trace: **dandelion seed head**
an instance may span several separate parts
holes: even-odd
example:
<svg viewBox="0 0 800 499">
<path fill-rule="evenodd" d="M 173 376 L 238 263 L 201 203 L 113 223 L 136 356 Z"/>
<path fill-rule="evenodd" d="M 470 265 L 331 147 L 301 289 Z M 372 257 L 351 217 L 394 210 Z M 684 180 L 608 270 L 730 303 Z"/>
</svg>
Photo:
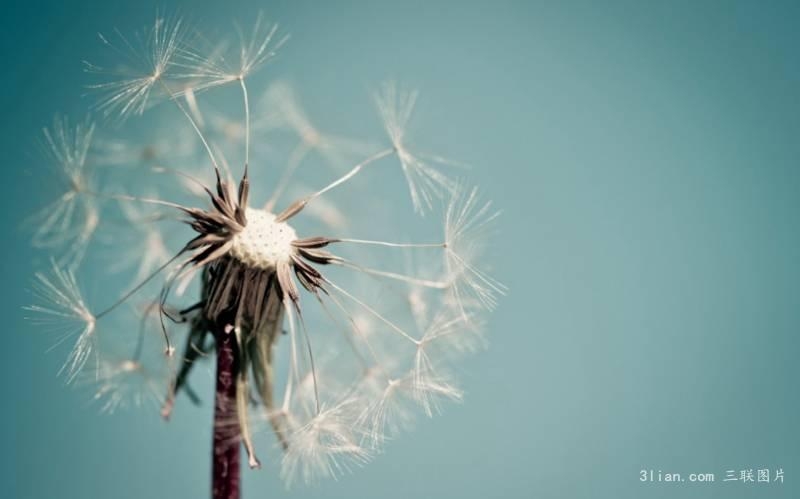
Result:
<svg viewBox="0 0 800 499">
<path fill-rule="evenodd" d="M 282 460 L 281 475 L 289 486 L 299 477 L 308 482 L 314 482 L 323 478 L 335 477 L 350 470 L 354 466 L 362 465 L 370 458 L 369 452 L 359 444 L 359 437 L 354 431 L 352 420 L 347 413 L 351 408 L 351 401 L 345 401 L 331 408 L 321 410 L 314 418 L 290 435 L 288 449 Z"/>
<path fill-rule="evenodd" d="M 434 207 L 435 200 L 451 195 L 456 187 L 456 183 L 447 176 L 432 166 L 431 162 L 450 163 L 440 158 L 432 157 L 428 160 L 424 159 L 422 155 L 412 153 L 407 138 L 407 128 L 410 122 L 418 96 L 418 91 L 403 89 L 395 81 L 389 81 L 384 84 L 374 99 L 387 134 L 391 141 L 399 160 L 408 185 L 415 211 L 422 214 Z"/>
<path fill-rule="evenodd" d="M 414 404 L 411 395 L 411 386 L 407 379 L 399 378 L 386 378 L 385 375 L 370 377 L 369 389 L 373 390 L 377 389 L 377 393 L 366 392 L 362 411 L 358 417 L 358 425 L 364 428 L 364 440 L 369 447 L 375 449 L 380 448 L 386 440 L 394 438 L 403 432 L 411 430 L 415 421 Z"/>
<path fill-rule="evenodd" d="M 85 170 L 87 157 L 95 130 L 94 123 L 87 121 L 71 124 L 68 118 L 57 115 L 54 119 L 51 128 L 44 128 L 43 132 L 48 149 L 51 156 L 69 182 L 69 188 L 78 193 L 86 188 Z"/>
<path fill-rule="evenodd" d="M 441 401 L 448 400 L 457 402 L 462 400 L 463 395 L 460 389 L 456 387 L 449 374 L 440 367 L 434 365 L 426 349 L 428 342 L 420 342 L 415 357 L 415 366 L 408 376 L 410 380 L 403 383 L 410 383 L 412 397 L 429 418 L 441 411 Z"/>
<path fill-rule="evenodd" d="M 447 207 L 445 216 L 446 262 L 449 273 L 453 276 L 452 294 L 464 317 L 467 318 L 467 308 L 470 303 L 478 303 L 490 311 L 497 305 L 497 296 L 505 294 L 506 287 L 491 276 L 480 265 L 487 234 L 492 222 L 499 216 L 499 212 L 493 211 L 491 202 L 481 202 L 476 187 L 469 190 L 460 188 L 452 197 Z"/>
<path fill-rule="evenodd" d="M 56 199 L 52 201 L 26 220 L 25 226 L 34 228 L 32 241 L 34 246 L 58 251 L 58 262 L 65 265 L 74 266 L 79 264 L 99 224 L 99 212 L 96 199 L 92 198 L 91 193 L 93 182 L 88 166 L 88 157 L 96 126 L 89 120 L 80 121 L 73 123 L 65 116 L 56 115 L 51 126 L 43 130 L 45 155 L 56 173 L 56 178 L 61 181 L 60 191 Z"/>
<path fill-rule="evenodd" d="M 428 324 L 421 341 L 429 348 L 435 348 L 437 356 L 445 358 L 454 358 L 460 355 L 476 352 L 486 347 L 487 343 L 485 336 L 485 321 L 482 315 L 474 311 L 474 307 L 468 307 L 466 315 L 462 311 L 461 304 L 455 303 L 447 303 Z"/>
<path fill-rule="evenodd" d="M 282 450 L 281 475 L 287 483 L 337 476 L 374 458 L 384 442 L 411 428 L 419 413 L 430 417 L 463 398 L 452 363 L 483 345 L 484 316 L 506 289 L 490 275 L 484 246 L 497 242 L 488 229 L 496 215 L 490 204 L 438 169 L 452 162 L 415 150 L 409 129 L 419 93 L 389 82 L 374 97 L 389 141 L 382 146 L 341 136 L 313 123 L 289 86 L 280 81 L 271 85 L 257 109 L 250 106 L 249 75 L 273 56 L 286 38 L 260 16 L 251 30 L 240 30 L 240 43 L 212 42 L 207 52 L 190 43 L 183 22 L 159 18 L 149 30 L 132 38 L 119 34 L 101 40 L 123 59 L 112 72 L 88 66 L 110 80 L 96 84 L 101 112 L 122 118 L 147 112 L 154 122 L 147 139 L 134 132 L 128 137 L 93 141 L 94 125 L 57 121 L 44 137 L 67 186 L 38 226 L 34 244 L 81 257 L 91 239 L 107 243 L 116 263 L 102 269 L 127 268 L 136 280 L 112 294 L 101 312 L 92 313 L 80 295 L 72 267 L 55 264 L 51 273 L 36 274 L 36 288 L 43 303 L 28 307 L 42 324 L 61 330 L 61 341 L 75 341 L 63 370 L 73 380 L 80 372 L 92 386 L 94 397 L 106 413 L 125 407 L 161 405 L 161 414 L 168 419 L 181 393 L 198 402 L 189 377 L 208 356 L 216 359 L 214 459 L 244 447 L 251 466 L 259 466 L 253 435 L 262 428 L 274 434 Z M 445 204 L 444 236 L 431 241 L 377 240 L 377 234 L 434 233 L 435 219 L 393 220 L 397 206 L 381 211 L 383 188 L 407 191 L 415 213 L 424 214 Z M 232 82 L 241 99 L 234 112 L 209 110 L 206 91 Z M 118 323 L 98 342 L 96 323 L 116 314 L 134 296 L 146 299 L 146 306 Z M 121 355 L 103 349 L 127 332 L 138 333 L 135 348 Z M 305 165 L 323 158 L 334 171 L 310 173 Z M 403 172 L 406 186 L 385 181 L 390 167 Z M 87 173 L 90 161 L 109 168 L 94 177 Z M 163 100 L 173 105 L 151 112 L 152 104 Z M 275 130 L 288 144 L 271 144 Z M 114 181 L 96 186 L 94 178 Z M 161 341 L 148 338 L 153 329 Z"/>
<path fill-rule="evenodd" d="M 32 313 L 31 320 L 35 323 L 58 334 L 57 345 L 73 338 L 74 344 L 61 371 L 66 374 L 68 382 L 73 381 L 90 357 L 96 345 L 96 318 L 86 305 L 79 289 L 74 273 L 70 270 L 61 269 L 54 261 L 50 273 L 36 272 L 33 292 L 39 304 L 27 306 L 26 310 Z"/>
<path fill-rule="evenodd" d="M 94 402 L 98 403 L 100 412 L 111 414 L 119 410 L 142 408 L 157 409 L 163 396 L 163 387 L 167 372 L 162 365 L 154 365 L 153 360 L 145 361 L 141 359 L 123 358 L 118 358 L 108 355 L 100 361 L 94 370 L 86 373 L 81 377 L 80 384 L 90 387 L 92 391 L 91 397 Z"/>
<path fill-rule="evenodd" d="M 180 68 L 179 77 L 193 81 L 190 92 L 194 93 L 237 82 L 243 81 L 265 63 L 276 56 L 278 50 L 288 39 L 288 35 L 282 34 L 277 24 L 270 23 L 265 20 L 260 12 L 248 34 L 241 28 L 237 28 L 239 39 L 237 45 L 226 42 L 218 44 L 208 53 L 202 53 L 184 48 L 180 52 L 176 65 Z M 237 51 L 231 51 L 234 46 Z"/>
<path fill-rule="evenodd" d="M 132 40 L 116 30 L 114 38 L 99 34 L 100 41 L 115 54 L 123 58 L 124 66 L 120 69 L 117 63 L 112 70 L 86 61 L 85 68 L 89 73 L 114 75 L 114 80 L 90 85 L 89 88 L 99 93 L 100 97 L 97 107 L 107 117 L 115 116 L 122 120 L 134 115 L 142 115 L 146 109 L 164 96 L 160 92 L 154 96 L 154 90 L 165 90 L 158 85 L 173 67 L 177 55 L 185 52 L 188 33 L 181 19 L 169 19 L 158 17 L 150 28 L 138 33 Z"/>
</svg>

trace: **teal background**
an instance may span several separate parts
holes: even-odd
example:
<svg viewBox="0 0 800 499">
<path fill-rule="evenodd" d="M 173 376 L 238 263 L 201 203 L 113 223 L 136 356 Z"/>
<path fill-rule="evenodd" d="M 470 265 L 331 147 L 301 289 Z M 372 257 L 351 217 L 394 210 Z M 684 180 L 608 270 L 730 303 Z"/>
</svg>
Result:
<svg viewBox="0 0 800 499">
<path fill-rule="evenodd" d="M 800 464 L 797 391 L 800 318 L 800 195 L 800 62 L 797 33 L 800 9 L 794 2 L 239 2 L 175 2 L 176 6 L 145 1 L 114 5 L 109 2 L 6 1 L 0 23 L 3 76 L 0 80 L 0 148 L 3 152 L 3 304 L 6 320 L 2 353 L 2 456 L 0 496 L 12 498 L 207 498 L 210 407 L 182 410 L 168 426 L 155 413 L 127 412 L 105 417 L 55 377 L 64 352 L 44 353 L 52 341 L 22 320 L 31 275 L 45 260 L 30 248 L 20 220 L 43 202 L 38 187 L 46 173 L 33 145 L 56 110 L 81 117 L 89 104 L 81 62 L 100 49 L 95 33 L 117 27 L 128 33 L 151 22 L 157 8 L 223 29 L 261 9 L 293 35 L 276 70 L 294 82 L 312 114 L 333 123 L 347 109 L 371 120 L 366 91 L 387 77 L 398 77 L 423 89 L 416 131 L 432 149 L 475 165 L 469 174 L 502 209 L 495 274 L 511 288 L 490 323 L 491 348 L 464 365 L 465 401 L 389 445 L 386 454 L 341 480 L 284 490 L 273 462 L 259 472 L 245 472 L 244 497 L 520 498 L 799 497 Z M 715 484 L 639 483 L 640 468 L 684 473 L 715 472 Z M 727 469 L 784 468 L 785 484 L 721 483 Z M 98 268 L 93 287 L 106 277 Z"/>
</svg>

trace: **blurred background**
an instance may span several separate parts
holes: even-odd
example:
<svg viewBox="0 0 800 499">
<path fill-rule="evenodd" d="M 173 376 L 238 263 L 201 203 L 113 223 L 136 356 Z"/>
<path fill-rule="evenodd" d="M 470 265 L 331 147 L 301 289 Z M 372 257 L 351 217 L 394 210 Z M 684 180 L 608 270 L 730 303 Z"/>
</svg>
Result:
<svg viewBox="0 0 800 499">
<path fill-rule="evenodd" d="M 291 80 L 310 112 L 333 130 L 379 130 L 368 92 L 386 78 L 397 78 L 422 90 L 414 132 L 427 149 L 471 164 L 469 175 L 503 212 L 495 242 L 494 274 L 511 289 L 490 320 L 490 349 L 464 363 L 461 378 L 467 399 L 388 445 L 384 456 L 336 481 L 284 489 L 273 461 L 257 472 L 244 471 L 244 497 L 450 498 L 613 497 L 621 498 L 798 497 L 800 469 L 797 390 L 800 319 L 800 164 L 800 63 L 797 34 L 800 8 L 796 2 L 303 2 L 141 2 L 7 1 L 0 24 L 3 76 L 0 80 L 1 148 L 4 160 L 2 295 L 7 320 L 2 358 L 2 456 L 0 496 L 11 498 L 193 498 L 208 497 L 211 406 L 183 406 L 168 425 L 153 411 L 122 411 L 112 416 L 100 415 L 85 392 L 64 386 L 57 374 L 66 350 L 47 352 L 54 340 L 23 320 L 32 273 L 46 265 L 46 255 L 32 251 L 22 220 L 46 202 L 41 186 L 50 174 L 35 144 L 56 111 L 81 118 L 92 103 L 81 61 L 102 50 L 96 32 L 131 32 L 151 24 L 156 13 L 185 15 L 195 24 L 225 32 L 235 20 L 247 24 L 260 9 L 292 36 L 267 72 Z M 674 473 L 715 473 L 716 483 L 642 483 L 642 469 Z M 783 469 L 784 483 L 725 482 L 728 470 Z M 87 291 L 100 290 L 106 269 L 88 267 Z"/>
</svg>

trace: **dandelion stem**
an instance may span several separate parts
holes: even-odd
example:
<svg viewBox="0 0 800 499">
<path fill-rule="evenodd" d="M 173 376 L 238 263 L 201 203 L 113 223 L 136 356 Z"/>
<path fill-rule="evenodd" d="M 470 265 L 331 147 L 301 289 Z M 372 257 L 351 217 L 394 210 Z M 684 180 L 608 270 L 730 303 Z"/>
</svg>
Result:
<svg viewBox="0 0 800 499">
<path fill-rule="evenodd" d="M 328 279 L 324 279 L 324 282 L 346 297 L 360 306 L 365 310 L 382 322 L 388 326 L 398 334 L 417 346 L 421 342 L 414 338 L 401 328 L 368 305 Z"/>
<path fill-rule="evenodd" d="M 238 377 L 239 361 L 236 349 L 236 343 L 235 334 L 222 330 L 215 332 L 217 356 L 217 365 L 212 456 L 212 499 L 240 499 L 240 457 L 239 434 L 236 399 L 237 388 L 236 381 Z"/>
<path fill-rule="evenodd" d="M 240 76 L 239 80 L 242 91 L 245 116 L 245 173 L 249 166 L 250 138 L 250 111 L 247 88 L 245 84 L 244 77 Z"/>
<path fill-rule="evenodd" d="M 294 216 L 305 208 L 306 205 L 314 199 L 324 194 L 330 190 L 346 182 L 359 173 L 366 166 L 392 154 L 397 153 L 394 147 L 379 152 L 362 161 L 350 170 L 349 172 L 320 190 L 305 197 L 295 201 L 275 218 L 277 222 L 283 222 Z"/>
<path fill-rule="evenodd" d="M 442 248 L 446 247 L 446 243 L 398 243 L 386 241 L 345 238 L 337 238 L 336 242 L 343 243 L 349 243 L 367 245 L 373 245 L 397 248 Z"/>
<path fill-rule="evenodd" d="M 322 189 L 311 195 L 309 201 L 314 198 L 318 197 L 330 190 L 347 181 L 361 171 L 366 166 L 385 157 L 395 153 L 396 149 L 393 147 L 377 153 L 363 161 L 354 167 L 346 174 Z"/>
<path fill-rule="evenodd" d="M 162 80 L 162 85 L 170 97 L 170 100 L 176 104 L 176 105 L 189 122 L 203 145 L 213 165 L 216 174 L 219 175 L 219 165 L 215 156 L 205 136 L 196 122 L 192 117 L 188 110 L 177 100 L 177 97 Z"/>
<path fill-rule="evenodd" d="M 380 270 L 362 266 L 340 258 L 341 259 L 331 260 L 331 264 L 338 265 L 356 270 L 365 274 L 401 281 L 433 289 L 446 289 L 451 286 L 451 282 L 419 278 L 398 273 Z"/>
<path fill-rule="evenodd" d="M 181 256 L 184 252 L 180 252 L 173 257 L 158 268 L 121 297 L 117 299 L 114 303 L 95 315 L 95 319 L 99 319 L 108 314 L 126 301 L 133 295 Z"/>
<path fill-rule="evenodd" d="M 134 196 L 125 194 L 113 194 L 96 192 L 86 191 L 87 194 L 95 197 L 115 200 L 120 201 L 133 201 L 169 207 L 179 209 L 186 209 L 186 207 L 176 203 L 158 199 Z"/>
</svg>

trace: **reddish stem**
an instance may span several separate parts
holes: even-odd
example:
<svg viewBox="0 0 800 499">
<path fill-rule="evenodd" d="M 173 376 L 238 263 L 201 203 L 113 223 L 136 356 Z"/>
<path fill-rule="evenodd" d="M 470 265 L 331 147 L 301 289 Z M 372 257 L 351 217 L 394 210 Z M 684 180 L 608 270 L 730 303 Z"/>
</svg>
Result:
<svg viewBox="0 0 800 499">
<path fill-rule="evenodd" d="M 239 433 L 236 402 L 236 381 L 238 373 L 239 365 L 234 334 L 222 331 L 216 334 L 217 368 L 214 420 L 212 468 L 212 499 L 240 499 L 240 456 Z"/>
</svg>

